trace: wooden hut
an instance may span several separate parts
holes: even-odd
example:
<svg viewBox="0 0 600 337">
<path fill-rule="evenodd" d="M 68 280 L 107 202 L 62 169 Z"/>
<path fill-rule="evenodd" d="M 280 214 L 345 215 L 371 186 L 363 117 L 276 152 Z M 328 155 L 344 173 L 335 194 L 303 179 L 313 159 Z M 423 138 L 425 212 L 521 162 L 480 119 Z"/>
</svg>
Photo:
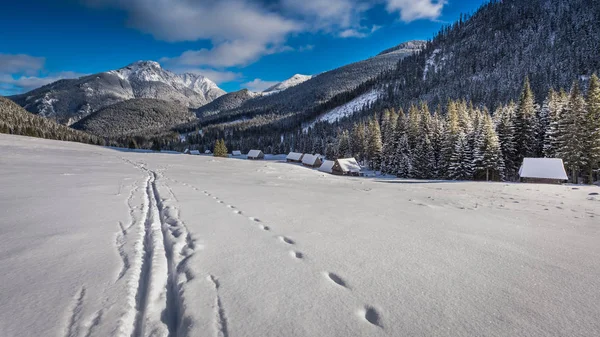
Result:
<svg viewBox="0 0 600 337">
<path fill-rule="evenodd" d="M 356 159 L 352 158 L 347 158 L 343 159 L 337 159 L 334 164 L 332 168 L 332 173 L 338 175 L 344 175 L 359 176 L 360 174 L 361 168 Z"/>
<path fill-rule="evenodd" d="M 335 161 L 325 160 L 319 168 L 318 170 L 322 172 L 331 173 L 332 173 L 333 166 L 335 165 Z"/>
<path fill-rule="evenodd" d="M 213 153 L 209 150 L 207 150 L 203 153 L 207 154 L 211 154 Z"/>
<path fill-rule="evenodd" d="M 523 163 L 519 171 L 519 174 L 521 182 L 530 183 L 562 184 L 568 181 L 568 177 L 566 173 L 562 159 L 558 158 L 524 158 Z"/>
<path fill-rule="evenodd" d="M 318 156 L 310 154 L 305 154 L 302 159 L 302 164 L 305 166 L 314 168 L 318 168 L 322 165 L 322 161 Z"/>
<path fill-rule="evenodd" d="M 288 162 L 290 162 L 301 163 L 303 158 L 304 154 L 301 153 L 291 152 L 287 155 L 286 160 Z"/>
<path fill-rule="evenodd" d="M 247 155 L 247 159 L 254 160 L 259 160 L 264 159 L 264 153 L 260 150 L 250 150 Z"/>
<path fill-rule="evenodd" d="M 233 150 L 235 151 L 232 151 L 232 156 L 241 156 L 241 151 L 237 150 Z"/>
<path fill-rule="evenodd" d="M 198 150 L 192 150 L 188 152 L 192 155 L 200 155 L 200 151 Z"/>
</svg>

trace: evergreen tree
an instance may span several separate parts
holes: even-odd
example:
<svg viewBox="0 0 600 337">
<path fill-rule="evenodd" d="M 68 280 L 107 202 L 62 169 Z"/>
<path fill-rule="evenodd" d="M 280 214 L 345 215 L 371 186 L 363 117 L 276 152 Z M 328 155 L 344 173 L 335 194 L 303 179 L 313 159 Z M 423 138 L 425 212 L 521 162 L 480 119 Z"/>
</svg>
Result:
<svg viewBox="0 0 600 337">
<path fill-rule="evenodd" d="M 433 171 L 432 173 L 434 178 L 441 178 L 445 176 L 445 159 L 444 154 L 445 126 L 444 122 L 441 116 L 441 109 L 439 106 L 437 110 L 436 110 L 432 119 L 432 131 L 431 142 L 433 149 L 433 163 L 432 167 Z"/>
<path fill-rule="evenodd" d="M 418 134 L 420 135 L 416 145 L 413 151 L 413 174 L 416 178 L 425 179 L 431 178 L 433 175 L 434 150 L 431 141 L 432 136 L 431 123 L 431 117 L 427 107 L 424 103 L 420 111 L 419 126 L 419 130 Z"/>
<path fill-rule="evenodd" d="M 412 165 L 410 147 L 408 143 L 408 137 L 405 133 L 400 136 L 398 141 L 398 145 L 396 149 L 395 157 L 396 167 L 396 175 L 401 178 L 407 178 L 412 177 Z"/>
<path fill-rule="evenodd" d="M 213 155 L 216 157 L 228 157 L 228 150 L 225 144 L 224 139 L 220 139 L 215 142 L 213 153 Z"/>
<path fill-rule="evenodd" d="M 515 130 L 515 134 L 516 156 L 515 161 L 520 165 L 525 157 L 535 157 L 537 148 L 538 148 L 536 135 L 538 129 L 537 124 L 535 100 L 530 85 L 529 77 L 526 77 L 523 88 L 516 111 L 514 124 Z"/>
<path fill-rule="evenodd" d="M 483 117 L 483 122 L 481 135 L 481 139 L 479 142 L 479 147 L 480 159 L 478 162 L 477 170 L 485 172 L 486 181 L 493 180 L 502 180 L 504 177 L 504 162 L 502 158 L 502 153 L 498 136 L 493 126 L 491 118 L 489 114 L 485 114 Z"/>
<path fill-rule="evenodd" d="M 575 82 L 571 91 L 570 97 L 565 112 L 560 121 L 559 128 L 560 135 L 559 138 L 559 148 L 557 152 L 558 156 L 563 159 L 565 166 L 570 170 L 572 181 L 576 183 L 579 172 L 587 163 L 584 157 L 585 143 L 585 127 L 586 103 L 579 89 L 579 85 Z"/>
<path fill-rule="evenodd" d="M 599 167 L 600 163 L 600 80 L 595 73 L 591 78 L 587 98 L 587 111 L 585 123 L 585 132 L 586 136 L 584 153 L 585 159 L 588 163 L 587 167 L 588 171 L 588 183 L 593 183 L 593 170 Z"/>
<path fill-rule="evenodd" d="M 369 120 L 369 127 L 367 149 L 367 158 L 370 168 L 374 170 L 380 170 L 381 166 L 382 145 L 381 138 L 381 133 L 379 123 L 376 117 Z"/>
<path fill-rule="evenodd" d="M 471 156 L 467 137 L 462 130 L 458 135 L 454 151 L 450 160 L 448 171 L 450 179 L 457 180 L 468 180 L 472 179 L 473 175 L 473 159 Z"/>
<path fill-rule="evenodd" d="M 503 107 L 496 111 L 496 120 L 497 118 L 496 131 L 500 144 L 503 162 L 505 167 L 504 176 L 510 180 L 514 180 L 516 177 L 517 170 L 520 164 L 516 162 L 516 152 L 514 123 L 514 109 L 515 111 L 514 103 L 511 102 L 509 105 Z"/>
<path fill-rule="evenodd" d="M 340 158 L 347 158 L 351 156 L 350 151 L 350 138 L 349 134 L 347 130 L 344 130 L 341 134 L 338 140 L 337 153 L 337 157 Z"/>
</svg>

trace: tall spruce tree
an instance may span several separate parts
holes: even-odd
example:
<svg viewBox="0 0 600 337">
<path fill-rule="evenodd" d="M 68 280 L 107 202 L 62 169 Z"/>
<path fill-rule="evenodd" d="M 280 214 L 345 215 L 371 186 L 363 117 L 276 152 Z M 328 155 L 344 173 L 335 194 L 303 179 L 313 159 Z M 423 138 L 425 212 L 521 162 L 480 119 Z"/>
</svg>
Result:
<svg viewBox="0 0 600 337">
<path fill-rule="evenodd" d="M 502 157 L 502 153 L 499 139 L 494 128 L 491 117 L 487 112 L 483 117 L 481 132 L 480 137 L 482 138 L 478 141 L 480 157 L 477 169 L 481 172 L 485 172 L 486 181 L 493 180 L 504 180 L 504 161 Z"/>
<path fill-rule="evenodd" d="M 562 158 L 571 175 L 572 182 L 577 182 L 578 173 L 587 163 L 584 156 L 585 145 L 585 127 L 586 103 L 580 91 L 578 83 L 575 82 L 571 91 L 569 101 L 565 110 L 564 115 L 560 120 L 559 129 L 560 134 L 559 139 L 559 148 L 557 152 L 558 157 Z"/>
<path fill-rule="evenodd" d="M 587 111 L 585 123 L 585 132 L 586 136 L 584 154 L 587 164 L 588 183 L 593 183 L 593 170 L 600 166 L 600 81 L 596 74 L 593 74 L 590 80 L 587 97 Z"/>
<path fill-rule="evenodd" d="M 371 118 L 369 121 L 368 135 L 367 152 L 367 158 L 370 168 L 377 171 L 381 169 L 381 162 L 382 148 L 381 133 L 380 126 L 377 118 Z"/>
<path fill-rule="evenodd" d="M 536 135 L 538 129 L 537 124 L 535 100 L 530 85 L 529 77 L 526 77 L 524 83 L 522 91 L 516 111 L 514 125 L 515 133 L 516 156 L 515 161 L 520 165 L 525 157 L 535 157 L 538 148 Z"/>
<path fill-rule="evenodd" d="M 470 152 L 468 140 L 466 135 L 462 130 L 458 135 L 454 150 L 450 161 L 448 170 L 449 178 L 455 180 L 471 180 L 473 176 L 473 159 Z"/>
</svg>

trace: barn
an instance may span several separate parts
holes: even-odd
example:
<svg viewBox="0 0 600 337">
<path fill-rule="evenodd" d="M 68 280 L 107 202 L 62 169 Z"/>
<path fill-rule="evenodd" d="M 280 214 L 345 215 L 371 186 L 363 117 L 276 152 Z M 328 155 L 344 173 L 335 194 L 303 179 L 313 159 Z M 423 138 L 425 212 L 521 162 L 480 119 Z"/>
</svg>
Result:
<svg viewBox="0 0 600 337">
<path fill-rule="evenodd" d="M 192 155 L 200 155 L 200 151 L 198 150 L 192 150 L 188 152 Z"/>
<path fill-rule="evenodd" d="M 293 162 L 298 163 L 302 162 L 302 161 L 304 154 L 301 153 L 291 152 L 287 155 L 286 160 L 288 162 Z"/>
<path fill-rule="evenodd" d="M 232 151 L 232 156 L 241 156 L 241 151 L 237 150 L 233 150 L 235 151 Z"/>
<path fill-rule="evenodd" d="M 332 168 L 332 173 L 336 175 L 344 175 L 359 176 L 360 174 L 361 168 L 356 159 L 352 158 L 347 158 L 343 159 L 337 159 L 334 164 Z"/>
<path fill-rule="evenodd" d="M 310 154 L 305 154 L 302 158 L 302 163 L 303 165 L 308 167 L 317 168 L 321 166 L 322 165 L 322 161 L 321 160 L 318 156 Z"/>
<path fill-rule="evenodd" d="M 562 184 L 568 181 L 568 177 L 566 173 L 562 159 L 558 158 L 524 158 L 523 163 L 519 171 L 519 174 L 521 182 L 530 183 Z"/>
<path fill-rule="evenodd" d="M 335 163 L 335 161 L 327 160 L 325 160 L 319 168 L 318 170 L 322 172 L 331 173 L 332 173 L 332 169 Z"/>
<path fill-rule="evenodd" d="M 253 160 L 257 160 L 264 159 L 264 153 L 260 150 L 250 150 L 247 155 L 247 159 Z"/>
</svg>

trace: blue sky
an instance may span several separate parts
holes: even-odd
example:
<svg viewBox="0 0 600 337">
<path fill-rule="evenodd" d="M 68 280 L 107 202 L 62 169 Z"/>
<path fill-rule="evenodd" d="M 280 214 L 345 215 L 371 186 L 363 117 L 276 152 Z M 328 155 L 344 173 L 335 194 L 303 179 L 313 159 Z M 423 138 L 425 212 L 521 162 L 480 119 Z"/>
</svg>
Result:
<svg viewBox="0 0 600 337">
<path fill-rule="evenodd" d="M 261 90 L 296 73 L 315 74 L 372 56 L 387 48 L 409 40 L 431 38 L 443 25 L 455 21 L 461 13 L 473 13 L 485 0 L 479 0 L 185 0 L 6 0 L 0 13 L 0 94 L 7 95 L 24 92 L 62 78 L 70 78 L 120 68 L 138 60 L 155 60 L 174 72 L 193 72 L 203 74 L 216 82 L 227 92 L 247 87 L 252 90 Z"/>
</svg>

